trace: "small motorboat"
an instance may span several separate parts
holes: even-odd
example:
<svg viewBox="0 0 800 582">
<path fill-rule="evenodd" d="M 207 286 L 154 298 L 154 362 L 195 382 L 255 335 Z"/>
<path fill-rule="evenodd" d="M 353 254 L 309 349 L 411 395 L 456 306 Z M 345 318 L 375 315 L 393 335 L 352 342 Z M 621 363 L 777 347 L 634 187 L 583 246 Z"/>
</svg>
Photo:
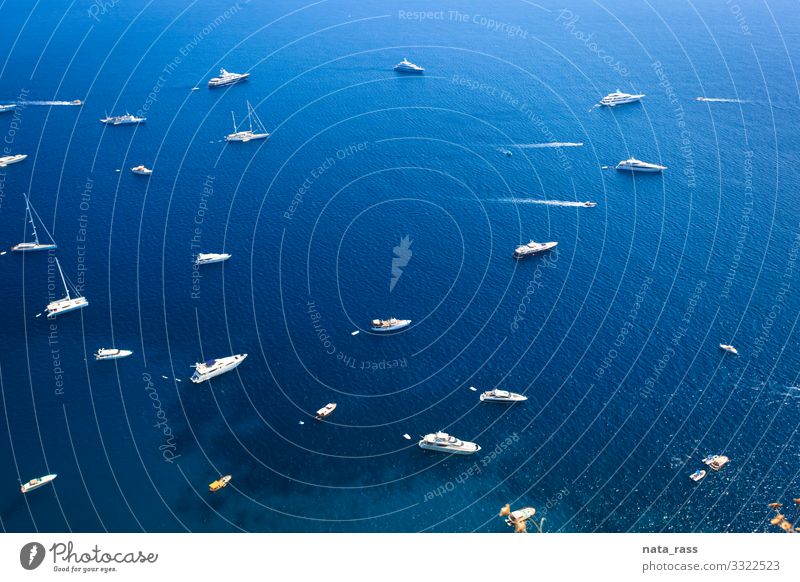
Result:
<svg viewBox="0 0 800 582">
<path fill-rule="evenodd" d="M 738 351 L 737 350 L 734 346 L 726 344 L 720 344 L 719 347 L 723 350 L 729 353 L 736 355 L 738 355 Z"/>
<path fill-rule="evenodd" d="M 319 409 L 316 413 L 316 419 L 321 420 L 329 416 L 336 409 L 337 405 L 336 403 L 327 403 L 323 408 Z"/>
<path fill-rule="evenodd" d="M 516 532 L 521 533 L 527 532 L 527 522 L 535 517 L 536 509 L 532 507 L 525 507 L 517 510 L 511 511 L 507 505 L 501 513 L 507 515 L 505 522 L 508 526 L 514 527 Z"/>
<path fill-rule="evenodd" d="M 153 170 L 148 168 L 143 165 L 140 165 L 132 168 L 131 167 L 131 171 L 136 174 L 141 175 L 149 176 L 153 174 Z"/>
<path fill-rule="evenodd" d="M 528 397 L 519 394 L 498 389 L 494 389 L 480 394 L 480 402 L 495 402 L 510 403 L 526 401 Z"/>
<path fill-rule="evenodd" d="M 695 482 L 698 482 L 702 480 L 706 475 L 706 471 L 704 470 L 696 470 L 696 471 L 692 473 L 689 477 L 691 479 Z"/>
<path fill-rule="evenodd" d="M 101 361 L 99 360 L 116 359 L 123 358 L 131 356 L 134 353 L 130 350 L 124 350 L 112 348 L 101 348 L 94 354 L 96 360 Z"/>
<path fill-rule="evenodd" d="M 727 456 L 721 455 L 708 455 L 703 459 L 703 463 L 710 467 L 712 470 L 718 471 L 722 469 L 730 460 Z"/>
<path fill-rule="evenodd" d="M 54 480 L 57 476 L 57 474 L 51 474 L 40 477 L 32 479 L 26 483 L 21 486 L 21 491 L 23 494 L 38 488 Z"/>
<path fill-rule="evenodd" d="M 231 475 L 225 475 L 216 480 L 209 484 L 209 492 L 215 492 L 220 490 L 228 485 L 232 477 Z"/>
<path fill-rule="evenodd" d="M 591 208 L 592 207 L 596 207 L 597 203 L 596 202 L 588 201 L 587 201 L 582 203 L 582 206 L 585 207 Z"/>
</svg>

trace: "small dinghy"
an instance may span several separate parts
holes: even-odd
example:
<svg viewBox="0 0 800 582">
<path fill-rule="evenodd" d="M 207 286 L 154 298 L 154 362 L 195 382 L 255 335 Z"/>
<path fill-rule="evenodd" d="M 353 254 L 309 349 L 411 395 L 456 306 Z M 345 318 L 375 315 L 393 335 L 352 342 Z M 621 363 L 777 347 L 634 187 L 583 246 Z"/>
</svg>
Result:
<svg viewBox="0 0 800 582">
<path fill-rule="evenodd" d="M 706 475 L 706 471 L 704 470 L 697 470 L 694 472 L 689 476 L 691 480 L 695 481 L 693 482 L 698 482 L 702 480 Z"/>
</svg>

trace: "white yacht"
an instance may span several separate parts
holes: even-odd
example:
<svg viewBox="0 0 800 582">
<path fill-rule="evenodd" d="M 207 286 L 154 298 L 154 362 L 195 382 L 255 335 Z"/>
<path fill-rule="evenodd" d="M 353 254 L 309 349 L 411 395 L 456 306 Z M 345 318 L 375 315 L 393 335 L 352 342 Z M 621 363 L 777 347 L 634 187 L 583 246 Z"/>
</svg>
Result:
<svg viewBox="0 0 800 582">
<path fill-rule="evenodd" d="M 475 443 L 460 440 L 442 431 L 425 435 L 418 443 L 419 447 L 424 449 L 444 452 L 454 454 L 473 454 L 480 451 L 481 447 Z"/>
<path fill-rule="evenodd" d="M 599 103 L 600 105 L 612 107 L 618 105 L 636 102 L 640 101 L 645 95 L 643 94 L 630 94 L 622 92 L 618 89 L 616 91 L 611 93 L 602 98 Z"/>
<path fill-rule="evenodd" d="M 480 397 L 480 402 L 493 402 L 512 403 L 526 401 L 528 397 L 519 394 L 498 389 L 493 389 L 493 390 L 482 393 Z"/>
<path fill-rule="evenodd" d="M 719 347 L 723 350 L 729 353 L 736 355 L 738 355 L 738 351 L 734 346 L 726 344 L 720 344 Z"/>
<path fill-rule="evenodd" d="M 667 169 L 666 166 L 644 162 L 632 157 L 628 159 L 621 161 L 616 165 L 616 169 L 634 172 L 648 172 L 652 173 L 656 172 L 660 172 Z"/>
<path fill-rule="evenodd" d="M 125 350 L 110 348 L 100 348 L 95 354 L 95 360 L 101 360 L 116 359 L 123 358 L 131 356 L 133 352 L 129 350 Z"/>
<path fill-rule="evenodd" d="M 152 175 L 153 171 L 153 170 L 148 168 L 143 165 L 139 165 L 132 168 L 131 169 L 132 172 L 139 175 L 143 175 L 148 176 Z"/>
<path fill-rule="evenodd" d="M 12 252 L 22 252 L 39 251 L 56 249 L 57 246 L 47 230 L 44 224 L 30 204 L 28 196 L 24 194 L 26 205 L 26 217 L 31 226 L 33 239 L 33 242 L 22 242 L 10 248 Z M 38 219 L 42 227 L 48 235 L 50 242 L 43 243 L 39 240 L 34 220 L 34 216 Z"/>
<path fill-rule="evenodd" d="M 243 74 L 229 72 L 222 68 L 219 73 L 219 76 L 209 80 L 208 85 L 210 88 L 227 86 L 237 83 L 246 79 L 249 77 L 249 73 L 241 73 Z"/>
<path fill-rule="evenodd" d="M 26 159 L 28 156 L 24 154 L 13 155 L 0 157 L 0 168 L 13 164 L 20 162 Z"/>
<path fill-rule="evenodd" d="M 403 73 L 407 73 L 420 74 L 424 72 L 424 68 L 421 67 L 411 62 L 405 57 L 401 62 L 397 64 L 394 68 L 395 71 Z"/>
<path fill-rule="evenodd" d="M 234 111 L 231 112 L 233 121 L 233 133 L 229 134 L 225 137 L 225 141 L 231 142 L 235 141 L 242 142 L 247 142 L 253 140 L 259 140 L 268 138 L 270 134 L 266 130 L 263 124 L 256 114 L 249 101 L 247 101 L 247 106 L 248 112 L 247 117 L 249 124 L 248 130 L 238 130 L 235 118 Z M 255 131 L 253 122 L 255 120 Z"/>
<path fill-rule="evenodd" d="M 386 320 L 376 319 L 372 320 L 370 328 L 374 331 L 378 331 L 382 332 L 399 330 L 411 324 L 411 320 L 403 320 L 392 317 Z"/>
<path fill-rule="evenodd" d="M 212 378 L 232 370 L 242 363 L 248 354 L 240 354 L 222 358 L 209 360 L 202 363 L 197 363 L 194 365 L 195 371 L 190 380 L 195 383 L 201 383 Z"/>
<path fill-rule="evenodd" d="M 99 121 L 103 123 L 109 125 L 114 125 L 137 124 L 142 123 L 146 121 L 146 117 L 138 117 L 130 114 L 126 112 L 126 114 L 121 116 L 108 116 L 106 113 L 106 117 Z"/>
<path fill-rule="evenodd" d="M 531 240 L 529 243 L 520 246 L 515 249 L 513 256 L 518 259 L 538 254 L 549 250 L 557 246 L 558 242 L 551 242 L 539 243 Z"/>
<path fill-rule="evenodd" d="M 196 256 L 196 265 L 201 265 L 214 263 L 221 262 L 225 261 L 231 258 L 231 254 L 225 253 L 198 253 Z"/>
<path fill-rule="evenodd" d="M 48 318 L 52 318 L 65 313 L 86 307 L 89 304 L 87 299 L 76 292 L 76 297 L 70 296 L 70 288 L 64 275 L 57 258 L 55 258 L 55 263 L 59 271 L 66 294 L 64 298 L 49 303 L 46 307 L 46 313 Z"/>
<path fill-rule="evenodd" d="M 38 488 L 54 480 L 57 476 L 57 474 L 50 474 L 41 477 L 32 479 L 21 486 L 21 491 L 23 494 Z"/>
<path fill-rule="evenodd" d="M 0 113 L 1 113 L 14 110 L 16 108 L 16 104 L 8 104 L 4 105 L 0 104 Z"/>
</svg>

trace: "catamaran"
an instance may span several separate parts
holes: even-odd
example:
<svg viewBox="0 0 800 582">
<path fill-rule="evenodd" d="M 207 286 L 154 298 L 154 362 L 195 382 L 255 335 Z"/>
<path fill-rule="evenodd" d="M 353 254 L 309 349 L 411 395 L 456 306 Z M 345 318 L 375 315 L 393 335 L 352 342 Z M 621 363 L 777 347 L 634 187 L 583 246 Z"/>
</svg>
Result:
<svg viewBox="0 0 800 582">
<path fill-rule="evenodd" d="M 249 129 L 245 130 L 237 131 L 237 126 L 234 112 L 232 111 L 233 126 L 234 132 L 225 136 L 225 141 L 232 142 L 232 141 L 247 142 L 253 140 L 267 139 L 270 134 L 268 133 L 252 107 L 249 101 L 247 101 L 247 108 L 248 112 L 247 116 L 249 123 Z M 255 120 L 255 132 L 253 125 L 253 120 Z"/>
<path fill-rule="evenodd" d="M 70 288 L 64 275 L 57 258 L 55 258 L 55 263 L 59 271 L 65 290 L 66 296 L 62 299 L 51 302 L 46 306 L 46 313 L 48 318 L 53 318 L 64 313 L 75 310 L 84 308 L 89 304 L 87 299 L 79 294 L 73 287 L 76 297 L 70 296 Z"/>
<path fill-rule="evenodd" d="M 23 193 L 26 203 L 26 217 L 31 226 L 33 238 L 33 242 L 22 242 L 12 247 L 11 250 L 17 252 L 23 252 L 49 250 L 56 249 L 57 246 L 41 220 L 31 205 L 28 196 Z M 50 238 L 51 242 L 47 243 L 40 242 L 38 236 L 34 219 L 34 214 L 39 221 L 42 227 Z"/>
</svg>

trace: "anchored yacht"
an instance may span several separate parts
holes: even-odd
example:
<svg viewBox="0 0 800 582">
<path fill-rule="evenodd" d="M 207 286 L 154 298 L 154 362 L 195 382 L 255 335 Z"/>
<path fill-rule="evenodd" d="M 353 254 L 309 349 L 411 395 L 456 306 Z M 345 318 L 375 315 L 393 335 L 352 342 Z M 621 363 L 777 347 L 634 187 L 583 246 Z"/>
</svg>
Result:
<svg viewBox="0 0 800 582">
<path fill-rule="evenodd" d="M 643 94 L 629 94 L 622 92 L 618 88 L 618 90 L 607 95 L 600 100 L 600 105 L 612 107 L 618 105 L 636 102 L 640 101 L 645 95 Z"/>
<path fill-rule="evenodd" d="M 399 330 L 411 324 L 411 320 L 402 320 L 392 317 L 386 320 L 376 319 L 372 320 L 370 328 L 374 331 L 378 331 L 383 332 Z"/>
<path fill-rule="evenodd" d="M 634 172 L 649 172 L 651 173 L 660 172 L 667 169 L 666 166 L 644 162 L 632 157 L 630 158 L 619 162 L 616 166 L 616 170 L 624 170 Z"/>
<path fill-rule="evenodd" d="M 195 383 L 201 383 L 212 378 L 232 370 L 241 364 L 247 356 L 247 354 L 240 354 L 222 358 L 209 360 L 205 362 L 194 364 L 195 371 L 190 380 Z"/>
<path fill-rule="evenodd" d="M 23 494 L 38 488 L 54 480 L 57 476 L 57 474 L 51 474 L 40 477 L 32 479 L 26 483 L 21 486 L 21 491 Z"/>
<path fill-rule="evenodd" d="M 726 344 L 720 344 L 719 347 L 723 350 L 729 353 L 736 355 L 738 355 L 738 351 L 734 346 Z"/>
<path fill-rule="evenodd" d="M 727 456 L 713 454 L 715 455 L 708 455 L 703 459 L 703 463 L 704 463 L 712 469 L 718 471 L 722 469 L 730 460 Z"/>
<path fill-rule="evenodd" d="M 497 389 L 493 389 L 493 390 L 482 393 L 480 397 L 480 401 L 485 402 L 493 402 L 512 403 L 526 401 L 527 397 L 520 394 Z"/>
<path fill-rule="evenodd" d="M 250 73 L 242 73 L 242 74 L 230 72 L 222 68 L 219 73 L 219 76 L 209 80 L 208 85 L 211 88 L 227 86 L 237 83 L 246 79 L 249 77 Z"/>
<path fill-rule="evenodd" d="M 424 72 L 424 68 L 421 67 L 411 62 L 406 58 L 405 58 L 393 68 L 398 72 L 405 73 L 420 74 Z"/>
<path fill-rule="evenodd" d="M 554 242 L 538 243 L 534 241 L 530 241 L 529 243 L 520 246 L 515 249 L 513 256 L 518 259 L 538 254 L 549 250 L 557 246 L 558 242 Z"/>
<path fill-rule="evenodd" d="M 146 121 L 146 117 L 138 117 L 130 114 L 126 112 L 126 114 L 121 116 L 110 116 L 106 115 L 106 117 L 100 120 L 100 122 L 109 125 L 114 125 L 137 124 L 142 123 Z"/>
<path fill-rule="evenodd" d="M 26 159 L 29 156 L 22 154 L 13 155 L 0 157 L 0 168 L 13 164 L 20 162 Z"/>
<path fill-rule="evenodd" d="M 131 168 L 131 171 L 135 174 L 148 176 L 152 175 L 153 171 L 153 170 L 148 168 L 143 165 L 141 165 Z"/>
<path fill-rule="evenodd" d="M 247 101 L 247 107 L 248 111 L 247 118 L 249 122 L 249 128 L 245 130 L 238 130 L 235 118 L 234 111 L 231 112 L 233 121 L 233 133 L 229 134 L 225 137 L 225 141 L 231 142 L 235 141 L 242 142 L 247 142 L 253 140 L 259 140 L 268 138 L 270 134 L 266 130 L 263 124 L 256 114 L 249 101 Z M 255 120 L 255 132 L 253 122 Z"/>
<path fill-rule="evenodd" d="M 225 253 L 198 253 L 196 256 L 196 264 L 201 265 L 214 263 L 221 262 L 225 261 L 231 258 L 231 254 Z"/>
<path fill-rule="evenodd" d="M 329 416 L 336 409 L 337 405 L 336 403 L 328 403 L 323 407 L 316 412 L 316 419 L 321 420 Z"/>
<path fill-rule="evenodd" d="M 21 242 L 10 249 L 15 252 L 24 252 L 48 250 L 56 249 L 57 246 L 47 230 L 44 224 L 30 204 L 29 198 L 23 193 L 26 203 L 26 214 L 27 220 L 30 224 L 32 230 L 33 242 Z M 50 242 L 43 243 L 39 240 L 34 220 L 34 216 L 37 218 L 50 239 Z"/>
<path fill-rule="evenodd" d="M 475 443 L 460 440 L 444 432 L 440 432 L 428 434 L 421 439 L 418 444 L 420 448 L 448 453 L 465 455 L 469 454 L 473 454 L 480 451 L 481 447 Z"/>
<path fill-rule="evenodd" d="M 73 286 L 76 297 L 70 296 L 70 287 L 67 283 L 67 279 L 64 275 L 57 258 L 55 258 L 55 263 L 59 271 L 66 294 L 64 298 L 49 303 L 46 307 L 46 314 L 49 319 L 65 313 L 86 307 L 89 304 L 87 299 L 79 294 Z"/>
<path fill-rule="evenodd" d="M 110 348 L 100 348 L 95 354 L 95 360 L 99 360 L 116 359 L 123 358 L 131 356 L 133 352 L 129 350 L 125 350 Z"/>
<path fill-rule="evenodd" d="M 0 103 L 0 113 L 1 113 L 14 110 L 16 108 L 16 104 L 11 104 L 1 105 Z"/>
</svg>

